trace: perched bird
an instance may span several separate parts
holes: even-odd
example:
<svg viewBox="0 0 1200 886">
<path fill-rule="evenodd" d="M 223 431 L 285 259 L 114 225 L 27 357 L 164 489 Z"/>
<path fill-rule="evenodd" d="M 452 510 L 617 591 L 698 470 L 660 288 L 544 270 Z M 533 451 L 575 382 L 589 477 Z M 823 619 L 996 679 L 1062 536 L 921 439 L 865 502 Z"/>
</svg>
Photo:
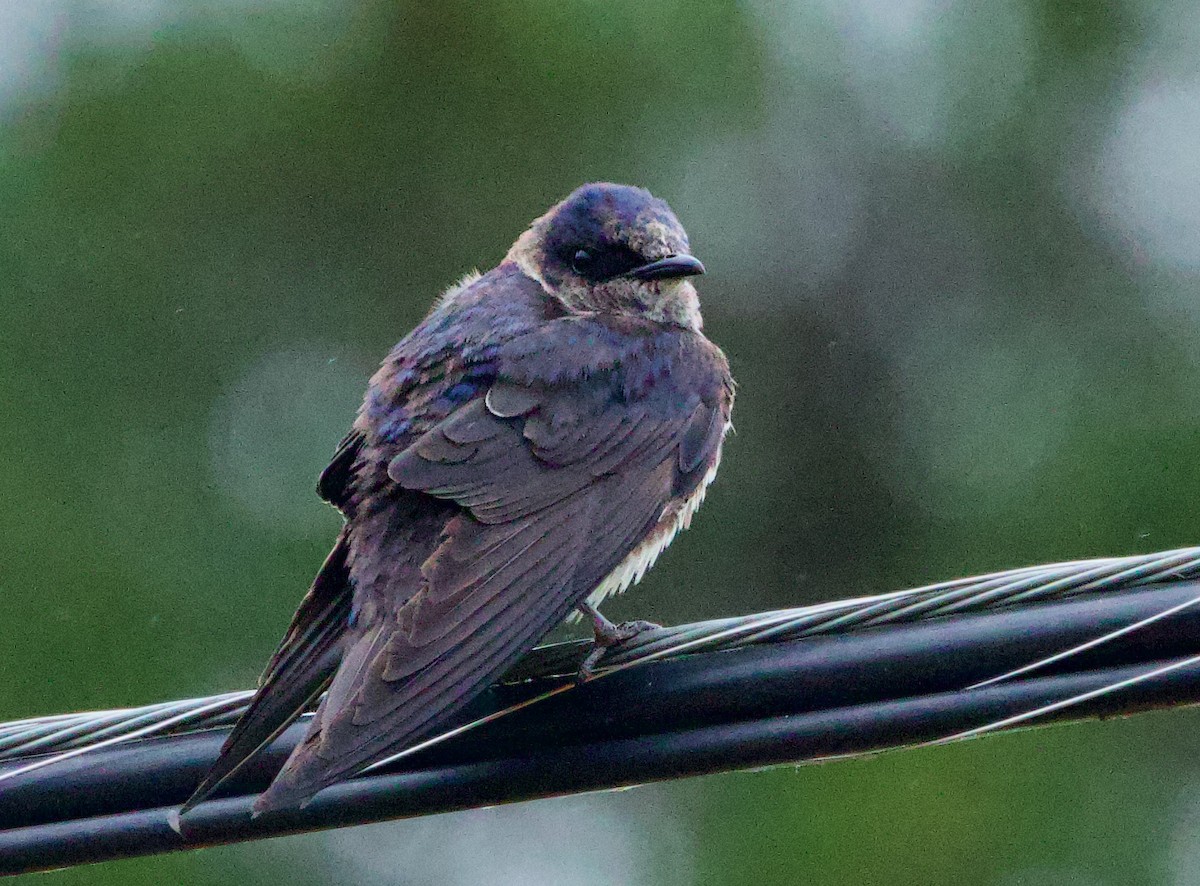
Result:
<svg viewBox="0 0 1200 886">
<path fill-rule="evenodd" d="M 687 526 L 717 471 L 735 392 L 724 354 L 702 334 L 697 293 L 688 278 L 705 272 L 668 204 L 637 187 L 589 183 L 534 221 L 493 271 L 469 276 L 444 294 L 419 326 L 397 345 L 372 379 L 357 419 L 318 481 L 318 494 L 344 514 L 345 525 L 211 772 L 181 811 L 191 808 L 291 723 L 323 690 L 327 690 L 304 737 L 254 808 L 258 812 L 300 806 L 320 790 L 428 737 L 576 609 L 592 621 L 598 651 L 647 627 L 645 621 L 613 626 L 595 608 L 599 601 L 639 580 L 680 529 Z"/>
</svg>

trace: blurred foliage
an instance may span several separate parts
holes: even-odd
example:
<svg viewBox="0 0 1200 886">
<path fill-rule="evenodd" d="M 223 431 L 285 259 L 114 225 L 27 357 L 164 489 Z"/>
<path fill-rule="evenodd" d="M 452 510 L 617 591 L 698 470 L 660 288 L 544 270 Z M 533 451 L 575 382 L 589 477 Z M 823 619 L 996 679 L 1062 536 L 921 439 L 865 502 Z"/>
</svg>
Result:
<svg viewBox="0 0 1200 886">
<path fill-rule="evenodd" d="M 673 203 L 711 272 L 701 283 L 708 333 L 727 350 L 741 386 L 726 461 L 703 512 L 637 592 L 611 604 L 609 615 L 677 622 L 886 590 L 1036 561 L 1140 552 L 1193 543 L 1199 458 L 1200 156 L 1199 15 L 1191 6 L 1044 0 L 763 3 L 540 2 L 407 4 L 370 0 L 236 0 L 165 4 L 96 0 L 0 1 L 0 294 L 0 461 L 4 466 L 0 718 L 132 704 L 251 685 L 332 539 L 338 519 L 311 494 L 313 479 L 353 414 L 371 368 L 422 315 L 437 292 L 473 266 L 491 267 L 530 220 L 583 180 L 643 183 Z M 45 883 L 208 883 L 307 882 L 793 883 L 1200 883 L 1200 809 L 1187 713 L 1015 736 L 826 767 L 724 776 L 595 798 L 578 807 L 578 840 L 646 864 L 634 874 L 570 861 L 585 849 L 547 837 L 538 806 L 105 866 L 47 875 Z M 418 840 L 429 858 L 480 857 L 478 869 L 394 855 Z M 661 828 L 673 829 L 673 861 L 662 858 Z"/>
</svg>

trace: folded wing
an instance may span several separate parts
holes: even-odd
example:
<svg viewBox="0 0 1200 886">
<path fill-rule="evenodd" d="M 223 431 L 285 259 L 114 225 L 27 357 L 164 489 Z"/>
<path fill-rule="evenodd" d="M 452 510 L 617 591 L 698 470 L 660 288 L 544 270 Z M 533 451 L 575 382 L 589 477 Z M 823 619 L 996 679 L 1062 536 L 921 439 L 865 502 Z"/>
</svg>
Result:
<svg viewBox="0 0 1200 886">
<path fill-rule="evenodd" d="M 728 418 L 730 394 L 723 362 L 693 361 L 661 376 L 654 388 L 631 400 L 625 375 L 610 370 L 547 387 L 500 378 L 485 394 L 460 407 L 389 462 L 386 472 L 398 487 L 458 504 L 420 568 L 419 588 L 394 588 L 387 596 L 398 604 L 380 613 L 346 656 L 309 735 L 256 806 L 260 811 L 294 805 L 327 786 L 428 736 L 501 674 L 602 582 L 696 487 L 716 461 Z"/>
</svg>

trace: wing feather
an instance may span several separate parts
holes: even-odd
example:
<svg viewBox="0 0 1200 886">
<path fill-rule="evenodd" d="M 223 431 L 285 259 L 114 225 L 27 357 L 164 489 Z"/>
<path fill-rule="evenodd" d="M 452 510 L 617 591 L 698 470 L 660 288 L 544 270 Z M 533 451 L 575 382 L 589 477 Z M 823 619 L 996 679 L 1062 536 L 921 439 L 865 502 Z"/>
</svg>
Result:
<svg viewBox="0 0 1200 886">
<path fill-rule="evenodd" d="M 709 345 L 675 367 L 675 375 L 661 371 L 661 361 L 639 369 L 637 352 L 601 371 L 545 374 L 554 384 L 505 375 L 503 358 L 495 381 L 484 394 L 456 408 L 386 460 L 386 475 L 404 494 L 437 498 L 455 507 L 419 567 L 396 574 L 415 584 L 374 593 L 380 605 L 375 629 L 361 634 L 332 683 L 312 730 L 256 805 L 260 811 L 290 805 L 343 778 L 418 741 L 470 701 L 604 581 L 698 487 L 700 470 L 716 465 L 733 395 L 723 360 Z M 624 372 L 640 372 L 649 387 L 633 394 Z M 527 347 L 513 366 L 528 367 L 534 358 Z"/>
<path fill-rule="evenodd" d="M 344 530 L 302 602 L 281 644 L 259 681 L 259 690 L 222 746 L 217 761 L 181 809 L 182 814 L 197 805 L 271 742 L 304 711 L 329 683 L 341 659 L 341 641 L 350 611 L 351 599 L 346 560 L 348 548 Z"/>
<path fill-rule="evenodd" d="M 364 436 L 360 431 L 355 430 L 347 434 L 340 443 L 327 467 L 322 472 L 317 483 L 317 494 L 325 501 L 339 508 L 343 508 L 349 499 L 356 465 L 364 442 Z"/>
</svg>

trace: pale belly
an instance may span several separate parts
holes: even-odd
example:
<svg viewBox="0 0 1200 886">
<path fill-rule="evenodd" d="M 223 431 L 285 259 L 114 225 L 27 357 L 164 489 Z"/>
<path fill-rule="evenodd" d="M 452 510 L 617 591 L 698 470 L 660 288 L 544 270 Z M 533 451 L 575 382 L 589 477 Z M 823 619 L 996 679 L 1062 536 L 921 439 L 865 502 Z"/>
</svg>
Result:
<svg viewBox="0 0 1200 886">
<path fill-rule="evenodd" d="M 663 516 L 649 535 L 586 598 L 588 603 L 595 607 L 610 595 L 621 593 L 631 586 L 639 582 L 680 531 L 687 528 L 704 498 L 707 488 L 716 477 L 720 461 L 720 452 L 718 457 L 691 496 Z M 572 621 L 578 618 L 578 612 L 571 616 Z"/>
</svg>

